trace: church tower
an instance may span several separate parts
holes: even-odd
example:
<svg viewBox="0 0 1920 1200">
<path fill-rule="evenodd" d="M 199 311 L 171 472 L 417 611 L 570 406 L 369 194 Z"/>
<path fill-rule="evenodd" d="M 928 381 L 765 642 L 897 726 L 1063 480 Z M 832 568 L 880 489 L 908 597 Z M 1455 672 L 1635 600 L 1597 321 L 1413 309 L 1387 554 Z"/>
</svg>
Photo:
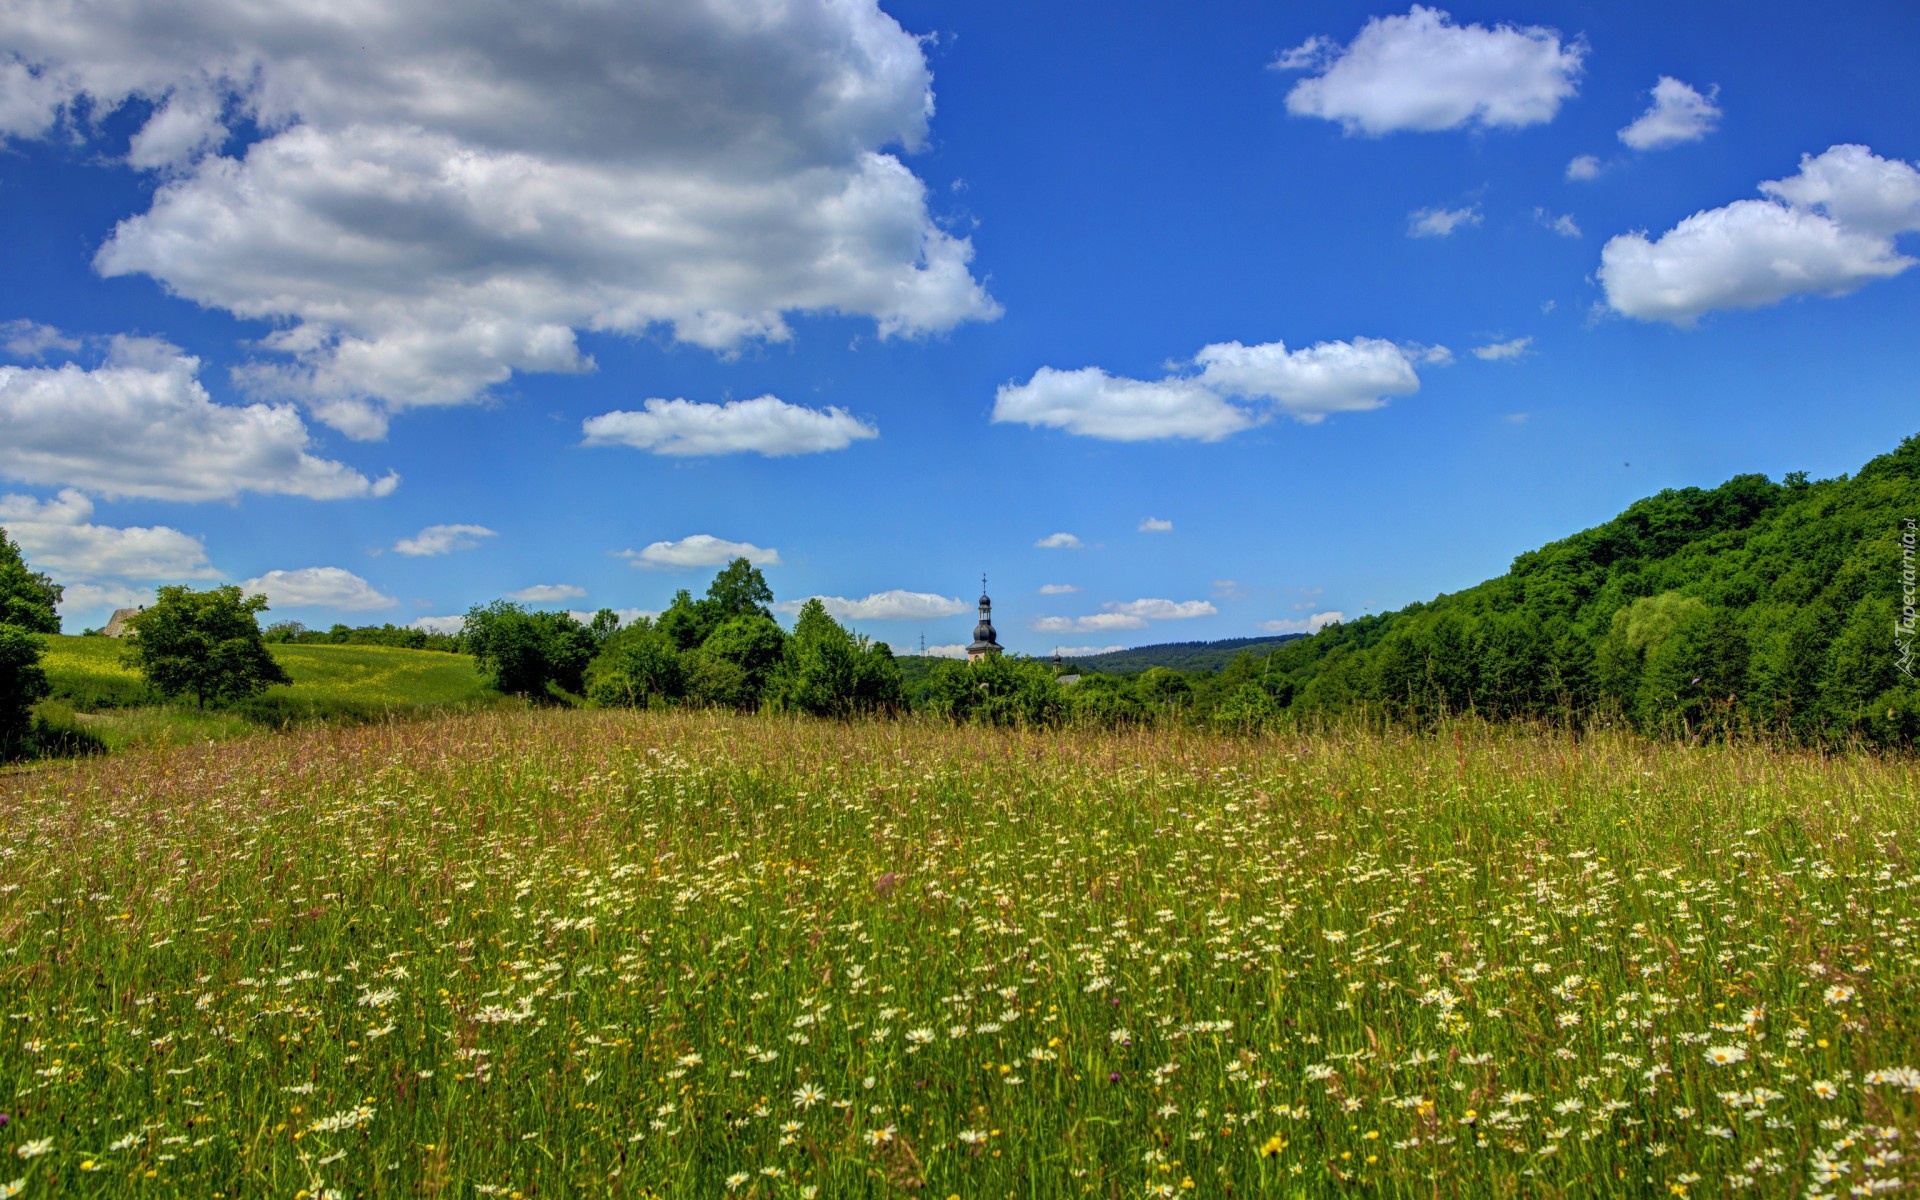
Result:
<svg viewBox="0 0 1920 1200">
<path fill-rule="evenodd" d="M 970 662 L 1001 654 L 1002 648 L 997 641 L 997 636 L 991 621 L 991 601 L 986 592 L 986 576 L 982 575 L 982 593 L 979 600 L 979 619 L 974 632 L 974 640 L 967 648 L 967 657 Z"/>
</svg>

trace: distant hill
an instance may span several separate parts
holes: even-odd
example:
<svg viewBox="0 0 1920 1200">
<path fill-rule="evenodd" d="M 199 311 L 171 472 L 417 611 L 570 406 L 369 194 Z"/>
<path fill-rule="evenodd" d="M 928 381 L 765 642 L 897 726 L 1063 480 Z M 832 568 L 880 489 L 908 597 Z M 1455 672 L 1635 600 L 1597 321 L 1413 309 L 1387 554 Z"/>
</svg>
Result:
<svg viewBox="0 0 1920 1200">
<path fill-rule="evenodd" d="M 1817 482 L 1798 472 L 1777 483 L 1761 475 L 1738 475 L 1715 489 L 1671 489 L 1635 503 L 1611 521 L 1517 556 L 1509 573 L 1455 593 L 1337 625 L 1271 653 L 1260 677 L 1295 713 L 1358 708 L 1413 717 L 1468 710 L 1485 716 L 1578 721 L 1623 719 L 1644 730 L 1693 737 L 1716 730 L 1747 728 L 1812 740 L 1911 744 L 1920 735 L 1920 634 L 1913 625 L 1913 548 L 1920 519 L 1920 435 L 1847 476 Z"/>
<path fill-rule="evenodd" d="M 1065 657 L 1064 661 L 1077 668 L 1111 674 L 1135 674 L 1157 666 L 1182 671 L 1216 671 L 1222 669 L 1245 651 L 1259 655 L 1306 636 L 1301 634 L 1155 644 L 1090 655 Z"/>
<path fill-rule="evenodd" d="M 1202 672 L 1221 670 L 1245 651 L 1260 657 L 1306 635 L 1287 634 L 1283 635 L 1158 644 L 1081 656 L 1063 656 L 1063 664 L 1069 669 L 1117 675 L 1137 674 L 1153 667 L 1165 667 L 1181 671 Z M 897 658 L 911 696 L 936 664 L 944 659 L 906 654 Z"/>
</svg>

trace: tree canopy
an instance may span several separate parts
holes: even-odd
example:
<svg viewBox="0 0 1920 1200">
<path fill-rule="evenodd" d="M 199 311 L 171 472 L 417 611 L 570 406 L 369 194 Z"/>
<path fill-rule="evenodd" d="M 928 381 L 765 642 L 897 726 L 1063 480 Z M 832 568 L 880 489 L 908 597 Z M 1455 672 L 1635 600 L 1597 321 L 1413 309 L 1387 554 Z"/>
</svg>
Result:
<svg viewBox="0 0 1920 1200">
<path fill-rule="evenodd" d="M 191 694 L 199 706 L 246 698 L 274 685 L 292 682 L 266 647 L 256 615 L 269 607 L 264 595 L 244 596 L 237 585 L 228 585 L 200 591 L 181 586 L 160 587 L 156 600 L 131 620 L 125 653 L 129 661 L 166 697 Z"/>
<path fill-rule="evenodd" d="M 64 591 L 44 573 L 34 572 L 26 563 L 18 546 L 9 538 L 6 530 L 0 527 L 0 624 L 35 633 L 56 634 L 61 631 L 57 608 Z"/>
<path fill-rule="evenodd" d="M 496 688 L 505 693 L 539 698 L 549 696 L 554 688 L 571 695 L 583 692 L 585 674 L 599 647 L 591 630 L 567 613 L 531 611 L 514 602 L 501 600 L 469 610 L 461 630 L 469 653 Z"/>
</svg>

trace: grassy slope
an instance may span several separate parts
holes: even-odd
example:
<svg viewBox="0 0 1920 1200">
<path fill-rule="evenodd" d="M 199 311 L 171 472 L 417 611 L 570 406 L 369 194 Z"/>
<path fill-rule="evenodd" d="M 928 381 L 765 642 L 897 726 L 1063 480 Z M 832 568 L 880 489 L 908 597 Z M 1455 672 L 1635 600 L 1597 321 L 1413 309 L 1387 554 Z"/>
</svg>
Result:
<svg viewBox="0 0 1920 1200">
<path fill-rule="evenodd" d="M 1904 845 L 1920 821 L 1920 763 L 1453 728 L 1434 738 L 1015 735 L 910 722 L 856 725 L 688 714 L 494 712 L 167 749 L 0 778 L 0 1005 L 0 1091 L 12 1116 L 0 1153 L 40 1196 L 533 1195 L 931 1197 L 1825 1195 L 1890 1177 L 1920 1124 L 1920 1077 L 1875 1072 L 1920 1065 L 1920 876 Z"/>
<path fill-rule="evenodd" d="M 359 720 L 431 710 L 480 706 L 501 700 L 485 686 L 469 656 L 383 647 L 318 645 L 271 645 L 269 650 L 294 680 L 291 685 L 272 688 L 236 713 L 199 713 L 189 705 L 158 705 L 139 673 L 120 659 L 124 643 L 105 637 L 56 636 L 47 638 L 43 663 L 53 687 L 52 704 L 86 715 L 82 723 L 116 749 L 137 742 L 199 740 L 242 733 L 263 722 L 280 724 L 290 720 L 341 718 Z"/>
</svg>

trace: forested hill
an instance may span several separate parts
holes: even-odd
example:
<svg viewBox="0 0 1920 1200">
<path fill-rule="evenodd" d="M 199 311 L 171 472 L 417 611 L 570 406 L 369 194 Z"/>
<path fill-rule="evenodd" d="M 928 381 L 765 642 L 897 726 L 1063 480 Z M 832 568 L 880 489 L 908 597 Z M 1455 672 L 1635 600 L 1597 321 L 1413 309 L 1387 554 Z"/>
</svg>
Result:
<svg viewBox="0 0 1920 1200">
<path fill-rule="evenodd" d="M 1070 667 L 1113 674 L 1132 674 L 1159 667 L 1183 671 L 1216 671 L 1224 668 L 1243 652 L 1261 654 L 1304 636 L 1300 634 L 1156 644 L 1068 658 L 1064 660 Z"/>
<path fill-rule="evenodd" d="M 1904 604 L 1902 538 L 1920 516 L 1920 435 L 1847 477 L 1814 482 L 1798 472 L 1777 483 L 1761 475 L 1739 475 L 1716 488 L 1669 490 L 1638 502 L 1607 523 L 1518 556 L 1508 574 L 1436 600 L 1333 627 L 1273 652 L 1263 675 L 1275 699 L 1297 714 L 1365 707 L 1404 716 L 1469 709 L 1493 716 L 1628 720 L 1644 729 L 1692 733 L 1740 726 L 1816 738 L 1861 737 L 1878 743 L 1911 743 L 1920 731 L 1920 688 L 1908 673 L 1920 645 L 1896 626 Z"/>
</svg>

